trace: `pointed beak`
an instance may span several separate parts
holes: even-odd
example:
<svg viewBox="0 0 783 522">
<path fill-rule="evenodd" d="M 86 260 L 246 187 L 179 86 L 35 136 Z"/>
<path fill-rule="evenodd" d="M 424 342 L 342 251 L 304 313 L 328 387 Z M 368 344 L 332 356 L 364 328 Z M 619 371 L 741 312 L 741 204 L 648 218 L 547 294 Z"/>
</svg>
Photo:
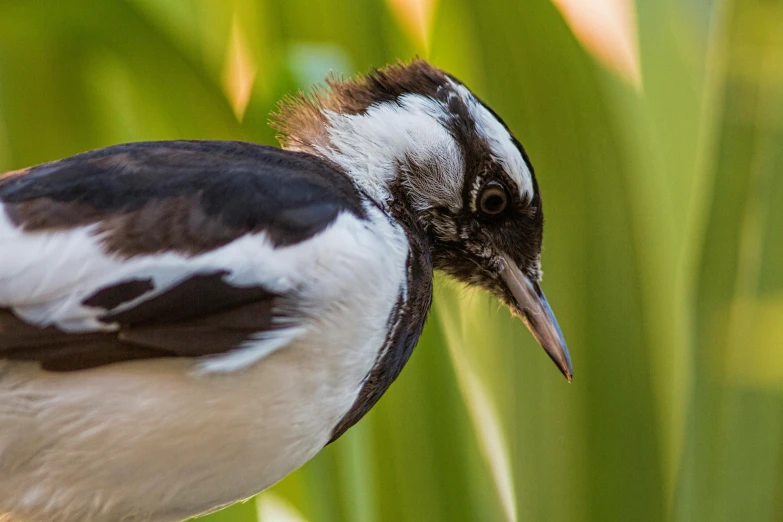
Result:
<svg viewBox="0 0 783 522">
<path fill-rule="evenodd" d="M 570 357 L 564 338 L 554 315 L 538 282 L 533 281 L 522 272 L 511 258 L 504 254 L 505 268 L 499 273 L 513 296 L 522 320 L 539 343 L 570 383 L 573 375 Z"/>
</svg>

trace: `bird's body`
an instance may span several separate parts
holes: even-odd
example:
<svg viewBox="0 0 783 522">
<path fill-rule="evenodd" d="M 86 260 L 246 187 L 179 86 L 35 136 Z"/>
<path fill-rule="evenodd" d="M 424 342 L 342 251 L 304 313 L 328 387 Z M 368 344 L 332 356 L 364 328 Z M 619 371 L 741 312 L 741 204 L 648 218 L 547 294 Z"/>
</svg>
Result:
<svg viewBox="0 0 783 522">
<path fill-rule="evenodd" d="M 537 281 L 541 223 L 536 184 L 524 153 L 499 119 L 456 81 L 421 61 L 380 72 L 364 82 L 333 84 L 332 98 L 302 99 L 281 111 L 288 151 L 238 142 L 147 142 L 111 147 L 0 176 L 0 522 L 175 522 L 251 496 L 296 469 L 361 418 L 396 378 L 419 338 L 430 306 L 433 269 L 438 268 L 497 293 L 507 302 L 531 301 L 517 310 L 570 378 L 564 344 L 560 349 Z M 498 241 L 470 242 L 484 227 L 496 227 Z M 521 236 L 527 247 L 510 252 Z"/>
<path fill-rule="evenodd" d="M 173 211 L 156 215 L 154 209 L 211 183 L 227 214 L 254 190 L 266 197 L 263 184 L 237 183 L 245 167 L 271 177 L 277 160 L 299 155 L 255 145 L 229 142 L 166 142 L 119 146 L 35 169 L 14 180 L 12 173 L 0 187 L 6 201 L 0 219 L 0 241 L 6 253 L 0 261 L 0 304 L 13 304 L 13 314 L 0 310 L 2 353 L 13 359 L 36 358 L 43 362 L 3 361 L 0 382 L 0 513 L 10 511 L 24 520 L 120 520 L 132 514 L 139 520 L 178 520 L 253 495 L 307 461 L 329 441 L 354 404 L 383 347 L 407 354 L 412 346 L 397 345 L 387 329 L 407 291 L 409 243 L 401 226 L 347 185 L 345 195 L 318 186 L 336 171 L 299 165 L 300 183 L 289 178 L 284 187 L 293 195 L 278 194 L 275 201 L 298 209 L 296 220 L 263 223 L 263 216 L 246 216 L 233 233 L 212 231 L 206 195 L 183 216 Z M 112 184 L 144 192 L 168 181 L 167 193 L 140 194 L 142 219 L 157 220 L 136 243 L 115 231 L 97 233 L 100 221 L 31 235 L 11 220 L 24 210 L 16 192 L 36 195 L 26 203 L 49 198 L 41 219 L 59 219 L 52 206 L 65 203 L 68 172 L 78 172 L 72 192 L 85 200 L 94 184 L 96 200 L 89 205 L 111 211 Z M 18 317 L 76 332 L 104 330 L 70 342 L 66 334 L 28 330 Z M 105 327 L 100 318 L 108 313 L 125 313 L 125 328 Z M 218 156 L 221 169 L 208 183 L 200 178 L 211 156 Z M 182 243 L 176 250 L 170 234 L 188 218 L 196 224 L 191 232 L 176 229 Z M 123 173 L 105 167 L 118 157 L 125 169 L 135 161 L 144 167 Z M 152 236 L 157 232 L 168 250 L 161 253 Z M 116 253 L 105 252 L 106 241 L 116 241 Z M 36 174 L 50 179 L 51 187 L 41 180 L 32 188 Z M 167 179 L 153 179 L 164 163 Z M 183 180 L 172 180 L 172 171 L 181 168 Z M 103 364 L 114 357 L 128 361 L 121 364 Z M 279 311 L 269 318 L 270 299 Z M 86 174 L 98 162 L 93 180 Z M 228 346 L 245 348 L 220 354 Z M 252 318 L 242 317 L 248 305 Z M 422 326 L 427 306 L 419 314 Z M 28 302 L 13 301 L 24 294 Z M 152 176 L 152 184 L 138 182 Z"/>
</svg>

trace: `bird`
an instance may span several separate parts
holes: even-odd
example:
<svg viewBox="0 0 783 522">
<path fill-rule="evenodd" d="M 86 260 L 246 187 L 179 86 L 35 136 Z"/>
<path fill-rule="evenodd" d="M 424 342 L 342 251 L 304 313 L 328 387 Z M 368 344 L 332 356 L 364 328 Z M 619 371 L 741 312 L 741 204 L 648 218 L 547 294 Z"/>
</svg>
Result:
<svg viewBox="0 0 783 522">
<path fill-rule="evenodd" d="M 467 285 L 488 291 L 520 318 L 569 382 L 574 372 L 564 337 L 541 288 L 541 257 L 544 221 L 541 194 L 528 154 L 503 120 L 458 78 L 417 57 L 344 80 L 330 74 L 324 86 L 284 97 L 272 116 L 281 147 L 234 141 L 156 141 L 119 144 L 0 175 L 0 520 L 11 522 L 174 522 L 214 511 L 257 494 L 301 466 L 363 417 L 398 377 L 422 333 L 433 299 L 433 275 L 436 269 Z"/>
</svg>

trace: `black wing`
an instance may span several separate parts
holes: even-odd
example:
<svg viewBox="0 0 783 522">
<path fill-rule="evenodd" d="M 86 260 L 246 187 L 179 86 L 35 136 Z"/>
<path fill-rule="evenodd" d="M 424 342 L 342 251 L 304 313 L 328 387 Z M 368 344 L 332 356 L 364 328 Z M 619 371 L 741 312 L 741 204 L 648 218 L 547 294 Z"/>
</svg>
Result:
<svg viewBox="0 0 783 522">
<path fill-rule="evenodd" d="M 27 237 L 44 238 L 40 232 L 65 235 L 79 227 L 93 225 L 105 253 L 125 260 L 172 251 L 190 257 L 219 248 L 246 234 L 262 231 L 275 247 L 302 243 L 330 225 L 341 211 L 364 219 L 360 195 L 346 175 L 314 156 L 241 142 L 201 141 L 126 143 L 0 176 L 0 205 L 16 231 L 0 229 L 0 250 L 22 256 L 26 277 L 43 277 L 53 260 L 43 258 L 35 241 L 27 241 L 23 250 L 14 242 L 20 231 Z M 237 287 L 229 281 L 230 265 L 219 271 L 189 273 L 186 265 L 180 282 L 162 290 L 150 278 L 118 279 L 97 286 L 75 277 L 71 290 L 79 299 L 79 306 L 101 311 L 99 321 L 119 325 L 117 332 L 87 331 L 76 334 L 66 333 L 56 324 L 40 324 L 20 319 L 19 306 L 32 302 L 47 305 L 46 283 L 26 285 L 12 284 L 16 274 L 3 266 L 21 266 L 0 262 L 0 358 L 38 361 L 51 370 L 73 370 L 133 359 L 167 356 L 198 356 L 219 354 L 236 348 L 261 332 L 269 333 L 283 323 L 290 325 L 297 309 L 290 296 L 272 292 L 262 285 Z M 65 280 L 73 274 L 60 274 Z"/>
<path fill-rule="evenodd" d="M 266 231 L 274 245 L 289 245 L 305 240 L 328 226 L 340 211 L 349 211 L 360 217 L 364 216 L 359 194 L 347 175 L 315 156 L 242 142 L 228 141 L 168 141 L 130 143 L 105 148 L 0 176 L 0 199 L 13 222 L 28 231 L 69 228 L 97 223 L 105 233 L 106 243 L 116 253 L 132 255 L 170 250 L 197 253 L 219 247 L 248 232 Z"/>
</svg>

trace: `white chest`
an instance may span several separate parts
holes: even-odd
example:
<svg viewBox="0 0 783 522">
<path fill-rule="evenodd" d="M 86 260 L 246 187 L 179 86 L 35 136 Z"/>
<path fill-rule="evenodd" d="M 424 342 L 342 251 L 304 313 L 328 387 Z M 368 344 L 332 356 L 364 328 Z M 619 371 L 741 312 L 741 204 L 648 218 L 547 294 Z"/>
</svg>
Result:
<svg viewBox="0 0 783 522">
<path fill-rule="evenodd" d="M 203 367 L 189 359 L 160 359 L 125 363 L 72 373 L 47 373 L 28 363 L 0 363 L 0 520 L 50 520 L 62 522 L 177 521 L 247 497 L 263 490 L 306 462 L 328 442 L 333 428 L 350 409 L 383 344 L 389 315 L 406 276 L 407 245 L 403 234 L 378 212 L 368 224 L 351 224 L 349 243 L 322 244 L 306 268 L 300 291 L 309 308 L 305 331 L 286 346 L 239 370 L 203 372 Z"/>
</svg>

